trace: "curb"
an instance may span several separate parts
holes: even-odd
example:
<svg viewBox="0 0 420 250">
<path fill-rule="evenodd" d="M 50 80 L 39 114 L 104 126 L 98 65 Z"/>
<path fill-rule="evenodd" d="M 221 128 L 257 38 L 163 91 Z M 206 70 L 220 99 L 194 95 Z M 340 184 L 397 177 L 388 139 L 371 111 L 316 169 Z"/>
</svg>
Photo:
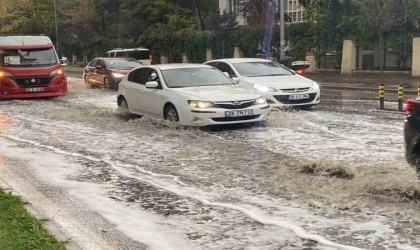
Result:
<svg viewBox="0 0 420 250">
<path fill-rule="evenodd" d="M 26 200 L 3 180 L 0 177 L 0 188 L 5 192 L 9 192 L 13 195 L 21 199 L 24 207 L 29 213 L 33 217 L 40 221 L 44 229 L 57 240 L 63 242 L 67 250 L 82 250 L 82 248 L 78 245 L 69 237 L 65 233 L 56 223 L 48 218 L 32 206 L 32 204 Z"/>
</svg>

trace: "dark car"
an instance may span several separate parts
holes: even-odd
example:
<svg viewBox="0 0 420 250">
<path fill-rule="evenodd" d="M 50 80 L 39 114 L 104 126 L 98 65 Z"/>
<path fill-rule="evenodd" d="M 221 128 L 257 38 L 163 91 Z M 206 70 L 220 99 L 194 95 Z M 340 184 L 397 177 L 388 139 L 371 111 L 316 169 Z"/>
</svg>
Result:
<svg viewBox="0 0 420 250">
<path fill-rule="evenodd" d="M 407 162 L 416 169 L 419 178 L 420 180 L 420 96 L 415 99 L 410 99 L 406 100 L 404 109 L 407 115 L 406 118 L 404 128 L 405 152 Z"/>
<path fill-rule="evenodd" d="M 126 74 L 134 68 L 136 68 L 143 65 L 137 60 L 133 58 L 106 58 L 102 57 L 100 58 L 96 58 L 89 63 L 83 70 L 83 78 L 85 83 L 89 84 L 93 86 L 102 87 L 110 89 L 118 89 L 118 84 Z"/>
</svg>

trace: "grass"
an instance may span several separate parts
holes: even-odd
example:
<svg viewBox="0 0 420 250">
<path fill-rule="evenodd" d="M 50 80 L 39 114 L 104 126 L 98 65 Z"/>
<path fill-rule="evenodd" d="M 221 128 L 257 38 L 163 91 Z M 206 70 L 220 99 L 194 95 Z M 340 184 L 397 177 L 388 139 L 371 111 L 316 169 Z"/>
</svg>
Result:
<svg viewBox="0 0 420 250">
<path fill-rule="evenodd" d="M 24 207 L 21 199 L 9 193 L 6 193 L 0 189 L 0 249 L 5 250 L 30 249 L 46 249 L 50 250 L 61 249 L 65 249 L 64 243 L 57 240 L 48 233 L 43 227 L 41 222 L 30 215 L 28 211 Z"/>
</svg>

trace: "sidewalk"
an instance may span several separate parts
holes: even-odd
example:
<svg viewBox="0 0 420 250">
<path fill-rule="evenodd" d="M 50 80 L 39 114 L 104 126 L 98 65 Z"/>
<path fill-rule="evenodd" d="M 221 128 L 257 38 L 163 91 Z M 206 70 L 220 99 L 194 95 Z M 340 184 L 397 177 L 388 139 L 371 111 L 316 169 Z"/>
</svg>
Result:
<svg viewBox="0 0 420 250">
<path fill-rule="evenodd" d="M 320 84 L 320 86 L 324 88 L 347 89 L 357 90 L 358 89 L 372 91 L 378 91 L 380 83 L 384 84 L 385 90 L 397 91 L 400 84 L 404 86 L 404 93 L 417 94 L 418 88 L 420 84 L 420 78 L 413 78 L 410 73 L 402 72 L 383 72 L 382 78 L 380 72 L 375 71 L 357 72 L 351 75 L 341 75 L 340 71 L 333 72 L 305 73 L 304 76 L 313 80 Z"/>
</svg>

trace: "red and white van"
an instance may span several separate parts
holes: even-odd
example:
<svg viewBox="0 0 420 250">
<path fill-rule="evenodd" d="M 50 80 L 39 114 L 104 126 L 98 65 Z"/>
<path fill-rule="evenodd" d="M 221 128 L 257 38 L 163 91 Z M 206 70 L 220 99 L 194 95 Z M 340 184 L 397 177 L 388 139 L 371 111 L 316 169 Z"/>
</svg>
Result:
<svg viewBox="0 0 420 250">
<path fill-rule="evenodd" d="M 0 99 L 13 98 L 40 97 L 46 97 L 63 96 L 67 94 L 67 80 L 55 50 L 52 42 L 50 38 L 46 36 L 28 36 L 6 35 L 0 35 Z"/>
</svg>

